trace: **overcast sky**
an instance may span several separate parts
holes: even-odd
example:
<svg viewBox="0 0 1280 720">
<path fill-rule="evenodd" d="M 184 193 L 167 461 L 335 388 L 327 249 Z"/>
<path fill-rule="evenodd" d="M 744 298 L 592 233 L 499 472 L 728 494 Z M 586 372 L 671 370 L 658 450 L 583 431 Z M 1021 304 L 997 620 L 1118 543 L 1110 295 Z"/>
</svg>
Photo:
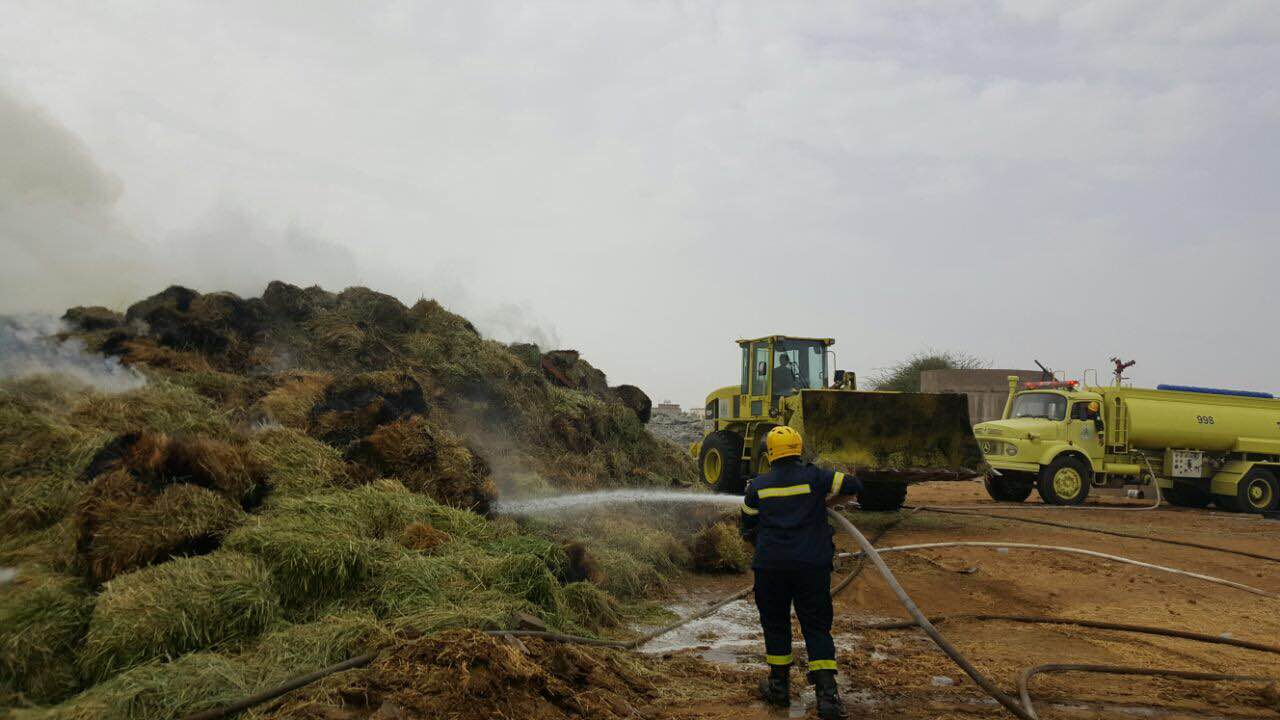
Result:
<svg viewBox="0 0 1280 720">
<path fill-rule="evenodd" d="M 1280 12 L 1274 2 L 1152 0 L 763 3 L 69 2 L 0 0 L 0 311 L 55 310 L 82 302 L 122 307 L 173 282 L 256 295 L 270 278 L 331 287 L 362 283 L 403 298 L 437 297 L 501 339 L 527 338 L 581 350 L 615 382 L 638 383 L 657 399 L 697 405 L 710 389 L 738 378 L 735 338 L 773 333 L 833 336 L 840 365 L 864 375 L 926 347 L 967 352 L 1000 367 L 1031 367 L 1033 357 L 1076 374 L 1117 354 L 1139 360 L 1131 375 L 1140 385 L 1167 382 L 1280 390 L 1280 81 Z"/>
</svg>

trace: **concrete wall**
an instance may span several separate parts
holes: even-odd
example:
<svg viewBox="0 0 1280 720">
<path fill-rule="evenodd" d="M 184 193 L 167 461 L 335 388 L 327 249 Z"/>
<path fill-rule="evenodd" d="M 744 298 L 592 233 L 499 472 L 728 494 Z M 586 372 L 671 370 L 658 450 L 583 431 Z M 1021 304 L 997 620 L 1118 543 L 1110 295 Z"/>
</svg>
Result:
<svg viewBox="0 0 1280 720">
<path fill-rule="evenodd" d="M 1024 382 L 1041 380 L 1040 370 L 990 369 L 971 370 L 930 370 L 921 373 L 921 392 L 940 392 L 963 393 L 968 395 L 970 419 L 974 424 L 1000 418 L 1008 395 L 1008 376 L 1016 375 Z"/>
</svg>

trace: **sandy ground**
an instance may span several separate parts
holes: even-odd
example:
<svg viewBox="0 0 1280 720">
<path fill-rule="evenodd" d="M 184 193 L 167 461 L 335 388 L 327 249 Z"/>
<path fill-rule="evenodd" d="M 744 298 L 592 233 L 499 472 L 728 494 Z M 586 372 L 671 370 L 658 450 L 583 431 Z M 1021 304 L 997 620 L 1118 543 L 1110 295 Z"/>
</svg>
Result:
<svg viewBox="0 0 1280 720">
<path fill-rule="evenodd" d="M 1280 645 L 1280 601 L 1197 580 L 1098 559 L 1032 550 L 983 548 L 913 550 L 884 556 L 902 584 L 927 614 L 984 613 L 1043 615 L 1145 624 Z M 867 631 L 860 624 L 907 616 L 877 573 L 869 565 L 835 601 L 841 680 L 852 717 L 959 718 L 1007 716 L 917 630 Z M 1011 694 L 1021 668 L 1048 662 L 1081 662 L 1258 675 L 1280 678 L 1280 655 L 1188 641 L 1066 626 L 956 620 L 939 624 L 941 631 L 985 673 Z M 1280 716 L 1280 701 L 1274 687 L 1243 683 L 1215 683 L 1068 673 L 1038 677 L 1032 686 L 1041 718 L 1267 718 Z M 879 546 L 959 540 L 1035 543 L 1085 548 L 1210 575 L 1280 593 L 1280 564 L 1211 551 L 998 519 L 919 512 L 887 531 Z M 1003 510 L 1007 516 L 1045 519 L 1148 536 L 1184 540 L 1280 556 L 1280 523 L 1255 517 L 1173 508 L 1132 512 L 1043 510 Z M 657 657 L 693 653 L 719 665 L 760 673 L 762 643 L 749 599 L 645 647 Z M 738 691 L 715 701 L 663 708 L 662 716 L 673 718 L 765 718 L 814 716 L 811 693 L 796 692 L 791 711 L 773 711 Z M 978 483 L 930 483 L 912 488 L 909 505 L 982 505 L 1001 513 Z M 750 582 L 749 576 L 690 579 L 675 609 L 687 613 Z M 849 516 L 870 536 L 895 516 L 854 514 Z M 1091 499 L 1091 504 L 1120 505 L 1126 502 L 1118 498 Z M 853 542 L 842 537 L 836 543 L 841 550 L 853 549 Z M 797 656 L 803 655 L 797 627 Z M 803 687 L 799 670 L 793 684 Z M 1129 501 L 1136 508 L 1148 501 Z"/>
</svg>

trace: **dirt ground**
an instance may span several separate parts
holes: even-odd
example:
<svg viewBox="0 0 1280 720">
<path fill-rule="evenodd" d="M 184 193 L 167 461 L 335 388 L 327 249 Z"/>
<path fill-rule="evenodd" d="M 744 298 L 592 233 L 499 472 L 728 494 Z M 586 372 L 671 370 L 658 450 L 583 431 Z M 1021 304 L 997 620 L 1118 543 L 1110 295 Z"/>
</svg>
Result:
<svg viewBox="0 0 1280 720">
<path fill-rule="evenodd" d="M 1160 626 L 1280 645 L 1280 600 L 1194 579 L 1098 559 L 1037 550 L 964 547 L 885 554 L 887 562 L 909 594 L 929 616 L 972 613 L 1043 615 Z M 1008 716 L 917 630 L 867 631 L 860 625 L 907 616 L 879 575 L 869 565 L 835 601 L 841 680 L 851 717 L 964 718 Z M 1184 640 L 1078 627 L 959 619 L 938 624 L 942 633 L 1008 693 L 1015 693 L 1015 679 L 1022 668 L 1045 663 L 1092 663 L 1280 677 L 1280 655 Z M 1275 686 L 1067 673 L 1038 676 L 1031 688 L 1041 718 L 1264 718 L 1280 716 L 1280 699 Z M 881 537 L 878 546 L 966 540 L 1059 545 L 1093 550 L 1223 578 L 1280 594 L 1280 564 L 1212 551 L 985 517 L 966 517 L 922 511 L 904 519 Z M 931 483 L 912 487 L 909 505 L 984 505 L 1006 516 L 1042 519 L 1280 556 L 1280 522 L 1249 516 L 1176 508 L 1140 511 L 1012 510 L 991 501 L 978 483 Z M 761 641 L 749 599 L 645 646 L 655 658 L 697 655 L 724 669 L 729 665 L 744 674 L 760 672 Z M 655 716 L 667 718 L 736 719 L 814 716 L 811 693 L 796 692 L 791 711 L 772 711 L 741 692 L 743 677 L 735 690 L 710 700 L 660 708 Z M 684 613 L 751 581 L 749 576 L 691 579 L 675 610 Z M 853 513 L 850 517 L 870 536 L 897 516 Z M 1092 497 L 1090 505 L 1140 507 L 1148 502 Z M 854 550 L 852 541 L 839 537 L 838 549 Z M 797 661 L 804 654 L 796 628 Z M 792 684 L 802 686 L 798 670 Z"/>
</svg>

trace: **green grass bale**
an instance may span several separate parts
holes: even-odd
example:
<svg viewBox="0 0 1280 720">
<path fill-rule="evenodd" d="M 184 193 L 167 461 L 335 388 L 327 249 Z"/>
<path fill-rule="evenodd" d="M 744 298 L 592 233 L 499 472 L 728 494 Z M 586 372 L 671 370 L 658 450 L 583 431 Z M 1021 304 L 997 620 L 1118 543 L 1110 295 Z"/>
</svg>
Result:
<svg viewBox="0 0 1280 720">
<path fill-rule="evenodd" d="M 278 616 L 280 609 L 271 574 L 261 561 L 239 553 L 219 552 L 207 556 L 182 558 L 120 576 L 105 585 L 94 608 L 79 663 L 86 674 L 100 680 L 118 672 L 156 658 L 169 657 L 231 641 L 254 637 Z"/>
<path fill-rule="evenodd" d="M 46 703 L 59 700 L 79 688 L 79 679 L 75 663 L 75 651 L 85 631 L 94 604 L 82 580 L 28 566 L 20 569 L 17 579 L 9 586 L 0 591 L 0 704 L 8 704 L 5 695 L 19 695 L 29 701 Z"/>
</svg>

